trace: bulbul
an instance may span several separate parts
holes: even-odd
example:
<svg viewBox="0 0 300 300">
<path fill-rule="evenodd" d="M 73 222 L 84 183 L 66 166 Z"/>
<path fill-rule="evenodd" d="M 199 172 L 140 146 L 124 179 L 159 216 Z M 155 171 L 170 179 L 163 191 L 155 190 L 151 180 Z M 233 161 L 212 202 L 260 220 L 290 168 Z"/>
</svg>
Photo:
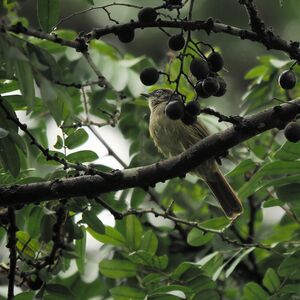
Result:
<svg viewBox="0 0 300 300">
<path fill-rule="evenodd" d="M 209 132 L 202 122 L 198 119 L 190 125 L 185 124 L 181 119 L 177 120 L 171 120 L 165 113 L 166 105 L 171 101 L 181 101 L 179 96 L 175 94 L 173 90 L 167 89 L 159 89 L 147 94 L 141 94 L 149 99 L 149 105 L 151 113 L 150 117 L 149 128 L 150 134 L 157 148 L 166 158 L 178 155 L 202 139 L 208 136 Z M 243 212 L 243 208 L 241 202 L 230 185 L 220 171 L 214 159 L 209 159 L 190 172 L 201 177 L 207 184 L 215 196 L 227 217 L 234 220 L 237 217 Z"/>
</svg>

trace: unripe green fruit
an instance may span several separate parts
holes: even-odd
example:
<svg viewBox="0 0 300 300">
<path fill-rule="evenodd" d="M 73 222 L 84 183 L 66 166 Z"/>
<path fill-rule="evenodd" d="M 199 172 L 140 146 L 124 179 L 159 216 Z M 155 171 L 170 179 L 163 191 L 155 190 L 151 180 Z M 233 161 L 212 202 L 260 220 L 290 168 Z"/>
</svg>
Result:
<svg viewBox="0 0 300 300">
<path fill-rule="evenodd" d="M 222 96 L 226 93 L 227 89 L 226 90 L 227 85 L 223 78 L 221 77 L 217 77 L 218 83 L 219 81 L 219 86 L 220 86 L 217 92 L 212 95 L 216 97 L 220 97 Z"/>
<path fill-rule="evenodd" d="M 143 84 L 147 86 L 149 86 L 155 84 L 158 80 L 159 76 L 159 72 L 154 68 L 152 67 L 150 67 L 143 70 L 140 75 L 140 79 Z"/>
<path fill-rule="evenodd" d="M 187 112 L 185 112 L 181 119 L 182 122 L 187 125 L 192 125 L 195 121 L 196 123 L 197 117 L 196 115 L 192 115 Z"/>
<path fill-rule="evenodd" d="M 209 95 L 212 95 L 218 91 L 220 87 L 219 81 L 216 78 L 212 77 L 206 77 L 208 78 L 204 79 L 202 84 L 203 86 L 204 91 Z"/>
<path fill-rule="evenodd" d="M 208 98 L 210 95 L 206 93 L 206 92 L 203 87 L 202 83 L 204 82 L 202 81 L 198 81 L 195 87 L 195 90 L 197 94 L 200 98 Z"/>
<path fill-rule="evenodd" d="M 284 134 L 287 140 L 295 143 L 300 141 L 300 124 L 296 122 L 291 122 L 285 127 L 284 132 Z"/>
<path fill-rule="evenodd" d="M 280 76 L 279 75 L 279 80 L 278 80 L 281 87 L 286 90 L 294 88 L 296 84 L 297 80 L 297 78 L 295 72 L 292 70 L 289 70 L 282 72 Z"/>
<path fill-rule="evenodd" d="M 184 113 L 184 104 L 180 101 L 172 101 L 168 103 L 165 109 L 165 113 L 169 118 L 173 120 L 177 120 L 183 117 Z"/>
<path fill-rule="evenodd" d="M 185 109 L 186 113 L 187 113 L 192 116 L 195 116 L 199 115 L 201 111 L 200 106 L 198 102 L 199 101 L 191 101 L 187 103 Z"/>
<path fill-rule="evenodd" d="M 146 8 L 141 9 L 138 14 L 138 19 L 141 23 L 154 22 L 156 20 L 157 16 L 158 15 L 156 10 L 154 8 L 150 7 L 146 7 Z"/>
<path fill-rule="evenodd" d="M 224 65 L 224 61 L 221 55 L 217 52 L 213 52 L 208 56 L 207 60 L 209 67 L 209 68 L 212 72 L 216 72 L 221 71 Z"/>
<path fill-rule="evenodd" d="M 116 33 L 120 41 L 124 43 L 128 43 L 132 41 L 133 40 L 135 35 L 134 30 L 131 26 L 126 25 L 122 25 L 117 31 L 117 33 Z"/>
<path fill-rule="evenodd" d="M 184 46 L 185 44 L 185 40 L 182 34 L 178 34 L 180 35 L 173 35 L 169 40 L 169 48 L 175 51 L 181 50 Z"/>
<path fill-rule="evenodd" d="M 204 79 L 208 76 L 209 72 L 209 68 L 207 62 L 204 60 L 193 58 L 193 59 L 190 65 L 190 70 L 192 74 L 193 75 L 199 80 Z"/>
</svg>

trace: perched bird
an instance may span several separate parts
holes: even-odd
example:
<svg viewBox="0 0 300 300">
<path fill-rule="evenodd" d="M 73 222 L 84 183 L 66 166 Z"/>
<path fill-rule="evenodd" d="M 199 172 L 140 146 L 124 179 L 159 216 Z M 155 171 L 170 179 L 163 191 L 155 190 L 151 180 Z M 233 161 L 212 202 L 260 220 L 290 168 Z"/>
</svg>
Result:
<svg viewBox="0 0 300 300">
<path fill-rule="evenodd" d="M 166 115 L 165 111 L 167 104 L 171 101 L 181 101 L 179 96 L 169 89 L 159 89 L 147 94 L 141 94 L 149 99 L 149 105 L 151 113 L 149 127 L 150 134 L 158 150 L 166 157 L 176 156 L 186 150 L 194 144 L 208 136 L 209 132 L 202 122 L 197 118 L 192 124 L 188 125 L 180 119 L 176 120 L 172 120 Z M 191 173 L 200 176 L 207 184 L 217 199 L 225 214 L 228 218 L 233 219 L 237 217 L 243 212 L 243 208 L 241 202 L 230 185 L 220 171 L 214 159 L 209 159 L 194 169 Z"/>
</svg>

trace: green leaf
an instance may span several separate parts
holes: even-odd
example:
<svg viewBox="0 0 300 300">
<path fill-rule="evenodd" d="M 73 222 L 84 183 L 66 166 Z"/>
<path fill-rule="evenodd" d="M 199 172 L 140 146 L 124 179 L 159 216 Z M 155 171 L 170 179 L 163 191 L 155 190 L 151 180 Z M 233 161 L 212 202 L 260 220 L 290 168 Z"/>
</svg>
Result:
<svg viewBox="0 0 300 300">
<path fill-rule="evenodd" d="M 81 128 L 72 133 L 67 137 L 65 141 L 65 145 L 70 149 L 73 149 L 85 143 L 88 139 L 88 135 L 84 129 Z"/>
<path fill-rule="evenodd" d="M 24 231 L 19 231 L 16 233 L 17 239 L 17 244 L 16 244 L 19 251 L 20 251 L 24 254 L 32 258 L 34 257 L 36 252 L 40 250 L 40 245 L 36 240 L 32 239 L 28 233 Z"/>
<path fill-rule="evenodd" d="M 81 228 L 83 234 L 83 238 L 75 240 L 75 250 L 79 258 L 77 260 L 76 258 L 76 263 L 78 270 L 81 275 L 85 274 L 84 273 L 86 262 L 86 234 L 85 229 L 82 225 L 80 228 Z"/>
<path fill-rule="evenodd" d="M 0 128 L 0 139 L 4 138 L 5 137 L 9 134 L 9 131 L 6 130 L 2 128 Z"/>
<path fill-rule="evenodd" d="M 155 254 L 157 250 L 158 246 L 158 240 L 156 236 L 153 232 L 152 230 L 148 230 L 142 237 L 141 245 L 140 249 L 152 254 Z"/>
<path fill-rule="evenodd" d="M 14 299 L 15 300 L 30 300 L 34 299 L 34 297 L 35 293 L 33 292 L 25 292 L 21 293 L 15 296 Z"/>
<path fill-rule="evenodd" d="M 29 235 L 33 238 L 34 238 L 38 237 L 41 231 L 40 223 L 41 223 L 42 218 L 44 215 L 43 209 L 41 207 L 37 206 L 34 206 L 30 212 L 28 222 L 28 228 L 27 228 Z"/>
<path fill-rule="evenodd" d="M 105 230 L 105 228 L 103 224 L 94 212 L 90 210 L 90 211 L 87 210 L 83 212 L 82 217 L 82 222 L 86 223 L 92 229 L 96 232 L 100 234 L 104 234 Z"/>
<path fill-rule="evenodd" d="M 230 177 L 243 175 L 247 172 L 254 169 L 252 168 L 255 168 L 256 164 L 250 159 L 246 159 L 241 162 L 232 170 L 228 173 L 227 172 L 226 176 L 230 176 Z"/>
<path fill-rule="evenodd" d="M 37 6 L 38 20 L 40 25 L 43 30 L 44 31 L 50 33 L 53 29 L 53 27 L 58 21 L 60 13 L 60 1 L 58 0 L 38 0 L 37 2 Z"/>
<path fill-rule="evenodd" d="M 217 217 L 203 222 L 198 225 L 200 226 L 209 229 L 215 230 L 222 231 L 230 225 L 230 221 L 227 218 L 223 217 Z"/>
<path fill-rule="evenodd" d="M 145 299 L 146 295 L 144 292 L 144 291 L 134 288 L 127 286 L 120 286 L 110 289 L 110 292 L 114 300 L 129 300 L 127 299 L 134 300 L 141 300 Z"/>
<path fill-rule="evenodd" d="M 286 161 L 292 161 L 296 160 L 300 158 L 300 144 L 298 143 L 294 143 L 287 141 L 275 152 L 274 157 L 276 159 Z"/>
<path fill-rule="evenodd" d="M 250 282 L 244 287 L 243 291 L 243 295 L 245 300 L 266 300 L 270 297 L 269 296 L 261 286 L 254 282 Z"/>
<path fill-rule="evenodd" d="M 61 149 L 63 146 L 63 141 L 61 137 L 59 136 L 57 136 L 57 140 L 54 146 L 54 148 L 59 149 Z"/>
<path fill-rule="evenodd" d="M 75 297 L 71 291 L 70 289 L 63 285 L 59 284 L 47 284 L 45 288 L 46 291 L 51 295 L 58 297 L 64 297 L 65 300 L 67 298 L 71 299 L 75 299 Z"/>
<path fill-rule="evenodd" d="M 125 244 L 125 239 L 124 237 L 119 231 L 114 228 L 107 226 L 105 226 L 105 232 L 104 234 L 100 234 L 94 231 L 90 228 L 87 229 L 88 232 L 97 240 L 105 244 L 110 244 L 116 246 L 124 246 Z"/>
<path fill-rule="evenodd" d="M 0 139 L 0 163 L 3 167 L 6 170 L 10 172 L 12 176 L 16 177 L 19 175 L 20 171 L 20 158 L 15 145 L 12 141 L 8 135 L 7 137 Z"/>
<path fill-rule="evenodd" d="M 259 170 L 252 178 L 241 187 L 238 193 L 240 197 L 240 198 L 244 199 L 250 195 L 254 193 L 264 184 L 264 180 L 263 180 L 265 176 L 270 176 L 281 175 L 285 177 L 286 177 L 286 174 L 299 174 L 300 166 L 300 161 L 276 161 L 268 163 L 261 168 Z"/>
<path fill-rule="evenodd" d="M 286 185 L 277 188 L 275 189 L 277 195 L 280 200 L 285 202 L 298 204 L 299 203 L 300 189 L 300 184 L 294 183 Z"/>
<path fill-rule="evenodd" d="M 281 263 L 278 268 L 278 273 L 280 276 L 287 277 L 291 277 L 298 272 L 298 269 L 294 267 L 297 266 L 300 264 L 300 253 L 298 252 L 295 253 L 285 258 Z"/>
<path fill-rule="evenodd" d="M 141 244 L 141 240 L 143 232 L 143 230 L 142 226 L 140 222 L 135 215 L 130 215 L 126 217 L 126 242 L 131 250 L 138 250 Z"/>
<path fill-rule="evenodd" d="M 280 281 L 278 276 L 274 270 L 275 269 L 269 268 L 268 268 L 264 276 L 263 281 L 263 285 L 268 289 L 270 293 L 275 293 L 280 287 Z"/>
<path fill-rule="evenodd" d="M 187 239 L 187 243 L 192 246 L 197 247 L 201 246 L 211 241 L 214 236 L 214 234 L 210 233 L 205 233 L 201 230 L 197 228 L 193 228 L 189 233 Z"/>
<path fill-rule="evenodd" d="M 244 250 L 232 263 L 230 267 L 226 270 L 225 277 L 228 278 L 237 266 L 243 259 L 245 257 L 254 250 L 255 250 L 255 247 L 251 247 L 251 248 Z"/>
<path fill-rule="evenodd" d="M 130 260 L 136 264 L 146 265 L 160 270 L 165 270 L 168 265 L 168 256 L 166 255 L 160 256 L 152 255 L 149 253 L 143 250 L 139 250 L 139 251 L 132 252 L 128 257 Z"/>
<path fill-rule="evenodd" d="M 135 188 L 132 194 L 131 199 L 131 207 L 134 208 L 138 208 L 141 203 L 143 203 L 144 199 L 145 199 L 146 193 L 143 189 L 139 188 Z"/>
<path fill-rule="evenodd" d="M 29 63 L 28 62 L 18 61 L 16 59 L 15 64 L 16 75 L 18 79 L 20 89 L 23 96 L 27 104 L 28 109 L 30 110 L 32 109 L 33 101 L 35 96 L 32 69 Z"/>
<path fill-rule="evenodd" d="M 188 300 L 189 298 L 193 294 L 193 290 L 190 288 L 182 285 L 176 284 L 169 284 L 171 285 L 163 286 L 159 287 L 153 290 L 150 295 L 154 295 L 163 293 L 167 293 L 174 292 L 172 293 L 179 291 L 183 293 L 187 298 Z"/>
<path fill-rule="evenodd" d="M 105 259 L 100 262 L 99 267 L 100 271 L 104 276 L 115 279 L 120 278 L 132 277 L 136 276 L 137 266 L 133 263 L 129 261 L 117 259 L 110 260 L 106 259 Z"/>
<path fill-rule="evenodd" d="M 300 293 L 300 288 L 299 284 L 287 284 L 281 288 L 280 291 L 282 293 L 292 294 L 296 294 L 299 295 Z"/>
<path fill-rule="evenodd" d="M 67 159 L 69 162 L 76 163 L 90 162 L 95 160 L 98 159 L 98 155 L 94 152 L 90 150 L 81 150 L 83 151 L 78 151 L 67 155 Z"/>
</svg>

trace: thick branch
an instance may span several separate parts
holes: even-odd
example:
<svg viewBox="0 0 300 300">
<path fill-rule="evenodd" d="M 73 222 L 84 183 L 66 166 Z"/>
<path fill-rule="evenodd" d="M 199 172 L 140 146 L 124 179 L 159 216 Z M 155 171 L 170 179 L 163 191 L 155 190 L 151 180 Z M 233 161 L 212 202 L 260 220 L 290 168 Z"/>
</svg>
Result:
<svg viewBox="0 0 300 300">
<path fill-rule="evenodd" d="M 219 156 L 225 151 L 254 136 L 273 128 L 280 127 L 285 123 L 294 119 L 296 115 L 300 113 L 300 98 L 290 102 L 266 110 L 249 117 L 244 118 L 240 125 L 233 126 L 228 129 L 203 139 L 181 154 L 170 159 L 150 165 L 116 172 L 115 175 L 104 178 L 98 175 L 90 176 L 85 176 L 61 180 L 60 179 L 49 182 L 9 186 L 0 188 L 0 206 L 8 206 L 21 203 L 31 203 L 41 201 L 80 196 L 94 197 L 100 194 L 124 189 L 134 187 L 138 187 L 147 188 L 165 180 L 186 174 L 197 166 L 210 158 Z"/>
</svg>

